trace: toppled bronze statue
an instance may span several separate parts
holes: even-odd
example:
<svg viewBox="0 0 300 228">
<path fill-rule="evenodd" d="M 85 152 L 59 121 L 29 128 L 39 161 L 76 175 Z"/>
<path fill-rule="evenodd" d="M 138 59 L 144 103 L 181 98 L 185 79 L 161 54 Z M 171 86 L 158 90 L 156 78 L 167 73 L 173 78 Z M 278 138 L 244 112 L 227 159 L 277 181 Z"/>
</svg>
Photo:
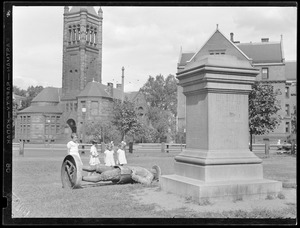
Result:
<svg viewBox="0 0 300 228">
<path fill-rule="evenodd" d="M 76 188 L 81 187 L 82 181 L 91 182 L 97 183 L 103 181 L 111 181 L 116 184 L 135 183 L 139 183 L 143 184 L 148 185 L 155 181 L 158 181 L 161 174 L 160 166 L 155 165 L 149 170 L 145 168 L 137 166 L 106 166 L 101 164 L 94 166 L 82 166 L 82 162 L 81 164 L 77 157 L 71 155 L 67 155 L 64 160 L 62 165 L 61 172 L 62 183 L 63 187 Z M 92 175 L 82 176 L 82 171 L 92 172 Z"/>
</svg>

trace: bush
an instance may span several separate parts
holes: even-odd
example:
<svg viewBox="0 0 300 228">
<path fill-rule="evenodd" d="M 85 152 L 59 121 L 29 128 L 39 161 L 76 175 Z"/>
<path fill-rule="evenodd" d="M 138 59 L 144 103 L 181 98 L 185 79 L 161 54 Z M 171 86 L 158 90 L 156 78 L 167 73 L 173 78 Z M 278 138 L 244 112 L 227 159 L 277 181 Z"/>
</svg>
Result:
<svg viewBox="0 0 300 228">
<path fill-rule="evenodd" d="M 285 195 L 281 192 L 279 192 L 277 196 L 279 199 L 285 199 Z"/>
</svg>

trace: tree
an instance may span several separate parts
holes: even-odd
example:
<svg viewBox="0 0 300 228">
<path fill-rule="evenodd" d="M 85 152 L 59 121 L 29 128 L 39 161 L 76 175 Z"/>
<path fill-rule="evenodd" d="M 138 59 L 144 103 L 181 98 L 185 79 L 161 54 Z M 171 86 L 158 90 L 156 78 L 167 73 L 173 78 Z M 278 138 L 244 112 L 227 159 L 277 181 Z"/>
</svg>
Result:
<svg viewBox="0 0 300 228">
<path fill-rule="evenodd" d="M 130 102 L 126 97 L 123 103 L 119 100 L 115 99 L 113 103 L 113 111 L 112 124 L 120 131 L 122 136 L 122 140 L 124 140 L 126 135 L 127 136 L 134 138 L 134 135 L 141 130 L 141 124 L 138 120 L 137 115 L 134 108 L 134 103 Z"/>
<path fill-rule="evenodd" d="M 20 89 L 19 87 L 15 86 L 13 86 L 13 92 L 17 95 L 21 96 L 26 97 L 26 101 L 25 99 L 23 103 L 22 101 L 22 108 L 20 110 L 30 106 L 32 100 L 44 89 L 43 86 L 30 86 L 26 89 L 28 90 Z"/>
<path fill-rule="evenodd" d="M 175 125 L 177 113 L 177 81 L 174 75 L 169 75 L 165 80 L 162 75 L 158 75 L 155 77 L 149 76 L 148 80 L 141 89 L 141 91 L 144 95 L 148 106 L 148 112 L 147 114 L 151 124 L 152 129 L 151 131 L 152 135 L 152 139 L 156 141 L 161 140 L 167 140 L 164 138 L 169 137 L 174 138 L 176 130 Z"/>
<path fill-rule="evenodd" d="M 280 91 L 274 91 L 273 86 L 269 84 L 265 84 L 257 81 L 252 86 L 252 90 L 249 95 L 249 122 L 250 144 L 250 149 L 252 152 L 252 138 L 253 134 L 257 135 L 261 135 L 271 132 L 269 131 L 274 131 L 281 121 L 281 117 L 277 113 L 281 108 L 279 102 L 276 97 Z"/>
<path fill-rule="evenodd" d="M 30 86 L 27 88 L 26 95 L 27 98 L 24 103 L 24 108 L 29 107 L 31 103 L 32 100 L 44 89 L 43 86 Z"/>
<path fill-rule="evenodd" d="M 121 135 L 120 133 L 115 126 L 113 126 L 109 120 L 105 121 L 101 120 L 103 121 L 89 121 L 86 123 L 85 130 L 86 135 L 91 139 L 89 140 L 93 139 L 97 140 L 99 142 L 121 141 Z"/>
<path fill-rule="evenodd" d="M 171 111 L 164 110 L 157 107 L 150 107 L 148 113 L 148 117 L 150 121 L 151 125 L 156 131 L 157 132 L 153 135 L 155 141 L 153 142 L 163 141 L 167 141 L 167 138 L 174 138 L 175 126 L 176 126 L 175 121 L 176 120 L 173 116 L 171 112 Z"/>
<path fill-rule="evenodd" d="M 16 86 L 13 86 L 13 93 L 20 96 L 24 96 L 25 98 L 26 94 L 27 91 Z"/>
<path fill-rule="evenodd" d="M 148 80 L 141 89 L 141 91 L 144 95 L 147 102 L 151 107 L 156 107 L 165 110 L 171 111 L 174 116 L 178 115 L 177 114 L 177 81 L 175 77 L 176 76 L 170 75 L 165 79 L 164 79 L 163 75 L 157 75 L 156 78 L 149 76 Z"/>
</svg>

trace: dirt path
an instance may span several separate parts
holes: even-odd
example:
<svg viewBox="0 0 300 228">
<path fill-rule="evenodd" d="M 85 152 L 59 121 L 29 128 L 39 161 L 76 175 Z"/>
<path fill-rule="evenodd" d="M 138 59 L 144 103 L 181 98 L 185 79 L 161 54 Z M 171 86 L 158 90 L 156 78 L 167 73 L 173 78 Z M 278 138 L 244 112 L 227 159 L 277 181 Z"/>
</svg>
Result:
<svg viewBox="0 0 300 228">
<path fill-rule="evenodd" d="M 197 212 L 220 212 L 238 210 L 248 211 L 249 212 L 255 209 L 267 209 L 271 210 L 275 209 L 278 210 L 286 208 L 290 205 L 296 205 L 296 189 L 292 188 L 283 188 L 282 192 L 284 196 L 284 199 L 280 199 L 278 198 L 272 199 L 245 201 L 223 201 L 206 205 L 200 205 L 185 198 L 174 194 L 165 192 L 158 187 L 153 188 L 147 188 L 135 191 L 133 195 L 133 198 L 138 201 L 142 204 L 155 204 L 156 210 L 164 210 L 168 211 L 182 208 L 186 208 L 186 210 Z"/>
</svg>

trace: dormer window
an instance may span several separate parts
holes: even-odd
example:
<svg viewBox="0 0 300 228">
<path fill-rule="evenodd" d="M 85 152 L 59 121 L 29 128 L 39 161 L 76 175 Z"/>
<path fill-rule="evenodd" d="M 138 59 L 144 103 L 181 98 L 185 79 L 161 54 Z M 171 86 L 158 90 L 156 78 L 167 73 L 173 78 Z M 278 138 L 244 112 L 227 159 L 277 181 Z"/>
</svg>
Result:
<svg viewBox="0 0 300 228">
<path fill-rule="evenodd" d="M 225 55 L 226 50 L 222 49 L 224 50 L 209 50 L 209 54 L 212 55 Z"/>
</svg>

